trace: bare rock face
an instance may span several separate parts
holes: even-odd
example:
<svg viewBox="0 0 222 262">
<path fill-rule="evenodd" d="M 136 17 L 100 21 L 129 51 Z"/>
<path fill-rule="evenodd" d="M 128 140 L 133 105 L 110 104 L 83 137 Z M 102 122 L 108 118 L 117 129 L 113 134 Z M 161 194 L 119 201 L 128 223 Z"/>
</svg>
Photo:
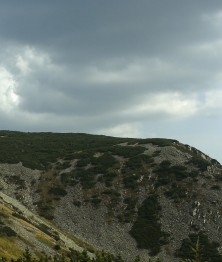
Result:
<svg viewBox="0 0 222 262">
<path fill-rule="evenodd" d="M 156 139 L 129 139 L 107 142 L 104 138 L 103 145 L 97 146 L 95 142 L 96 137 L 93 136 L 93 143 L 75 144 L 72 148 L 69 141 L 67 153 L 65 145 L 52 162 L 48 163 L 42 170 L 28 168 L 22 163 L 8 164 L 1 160 L 0 169 L 0 185 L 2 192 L 16 199 L 33 212 L 51 220 L 68 233 L 82 240 L 97 249 L 120 255 L 129 261 L 139 254 L 143 261 L 151 256 L 159 256 L 168 261 L 180 260 L 177 255 L 183 241 L 193 234 L 204 232 L 208 239 L 222 245 L 221 235 L 222 231 L 222 193 L 222 167 L 218 162 L 194 148 L 180 143 L 176 140 Z M 40 158 L 35 151 L 38 162 L 32 162 L 36 165 L 41 164 Z M 51 152 L 49 147 L 45 151 Z"/>
<path fill-rule="evenodd" d="M 34 208 L 36 207 L 32 204 L 38 199 L 38 194 L 35 194 L 35 189 L 37 189 L 38 182 L 41 174 L 42 173 L 38 170 L 33 170 L 29 168 L 23 167 L 22 163 L 14 164 L 10 164 L 4 163 L 6 164 L 0 164 L 0 186 L 2 191 L 8 195 L 13 197 L 28 207 L 32 210 L 36 209 Z"/>
</svg>

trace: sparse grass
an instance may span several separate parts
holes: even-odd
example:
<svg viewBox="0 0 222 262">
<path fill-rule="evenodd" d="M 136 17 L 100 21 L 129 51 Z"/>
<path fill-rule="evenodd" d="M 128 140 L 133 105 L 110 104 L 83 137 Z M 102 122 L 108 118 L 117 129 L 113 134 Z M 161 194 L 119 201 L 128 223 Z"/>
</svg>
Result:
<svg viewBox="0 0 222 262">
<path fill-rule="evenodd" d="M 2 215 L 7 217 L 11 215 L 12 214 L 12 210 L 6 206 L 1 203 L 0 202 L 0 206 L 1 214 L 4 214 Z"/>
<path fill-rule="evenodd" d="M 37 241 L 38 240 L 45 245 L 49 247 L 53 248 L 56 243 L 56 242 L 52 240 L 52 239 L 47 236 L 42 234 L 36 233 L 35 238 L 36 236 Z"/>
<path fill-rule="evenodd" d="M 0 256 L 5 257 L 5 258 L 10 260 L 11 259 L 16 259 L 20 256 L 22 255 L 22 251 L 19 247 L 18 245 L 13 239 L 5 237 L 0 237 Z M 13 249 L 13 253 L 12 251 Z"/>
</svg>

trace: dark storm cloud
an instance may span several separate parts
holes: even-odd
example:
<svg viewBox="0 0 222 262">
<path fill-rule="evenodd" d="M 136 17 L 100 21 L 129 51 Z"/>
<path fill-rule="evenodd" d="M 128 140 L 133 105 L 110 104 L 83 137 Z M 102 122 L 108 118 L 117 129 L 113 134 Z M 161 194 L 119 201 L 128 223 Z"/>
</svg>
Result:
<svg viewBox="0 0 222 262">
<path fill-rule="evenodd" d="M 89 63 L 90 62 L 104 60 L 110 57 L 139 56 L 149 55 L 154 56 L 162 54 L 167 55 L 169 51 L 177 49 L 179 45 L 207 39 L 208 36 L 214 36 L 213 29 L 206 24 L 203 25 L 200 16 L 205 13 L 211 13 L 218 9 L 222 4 L 220 1 L 200 1 L 180 1 L 176 0 L 166 1 L 117 1 L 71 1 L 52 1 L 11 1 L 2 4 L 0 14 L 0 29 L 1 37 L 24 44 L 28 44 L 46 48 L 55 54 L 65 63 L 69 60 L 70 63 L 81 62 Z"/>
</svg>

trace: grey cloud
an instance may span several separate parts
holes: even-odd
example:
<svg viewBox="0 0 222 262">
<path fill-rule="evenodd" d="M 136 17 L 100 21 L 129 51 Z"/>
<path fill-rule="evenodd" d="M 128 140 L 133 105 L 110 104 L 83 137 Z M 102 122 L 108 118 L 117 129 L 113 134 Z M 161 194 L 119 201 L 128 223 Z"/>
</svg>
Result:
<svg viewBox="0 0 222 262">
<path fill-rule="evenodd" d="M 160 1 L 140 1 L 139 3 L 134 1 L 121 2 L 117 1 L 108 2 L 104 5 L 101 1 L 86 2 L 72 1 L 64 1 L 62 5 L 60 1 L 53 1 L 53 3 L 45 1 L 32 2 L 22 1 L 18 4 L 13 3 L 13 7 L 9 4 L 2 6 L 2 14 L 0 18 L 1 26 L 0 30 L 2 38 L 6 38 L 26 44 L 31 44 L 46 48 L 55 54 L 59 60 L 67 63 L 68 58 L 72 64 L 74 61 L 86 63 L 103 60 L 112 57 L 149 55 L 154 56 L 175 51 L 179 45 L 184 45 L 192 40 L 193 42 L 203 40 L 212 34 L 212 29 L 201 23 L 200 16 L 202 13 L 215 11 L 222 4 L 216 0 L 212 5 L 207 1 L 201 1 L 201 5 L 196 1 L 186 1 L 186 2 L 171 0 L 170 2 Z M 11 16 L 10 11 L 14 10 Z"/>
<path fill-rule="evenodd" d="M 17 84 L 15 88 L 20 98 L 20 104 L 15 106 L 7 114 L 1 111 L 0 117 L 3 128 L 37 131 L 77 131 L 98 133 L 103 131 L 123 134 L 129 130 L 142 135 L 155 133 L 159 136 L 181 137 L 193 141 L 189 132 L 195 137 L 198 132 L 205 132 L 202 137 L 202 142 L 207 135 L 207 130 L 187 128 L 185 133 L 186 125 L 193 125 L 196 120 L 203 118 L 208 122 L 207 114 L 218 118 L 221 114 L 220 95 L 222 56 L 222 40 L 219 26 L 215 24 L 213 16 L 222 10 L 222 0 L 189 0 L 185 1 L 175 0 L 130 0 L 124 1 L 114 0 L 105 2 L 101 0 L 89 1 L 58 0 L 50 1 L 46 0 L 32 1 L 25 0 L 17 1 L 8 0 L 1 3 L 0 18 L 0 39 L 1 49 L 0 53 L 1 65 L 13 75 Z M 220 125 L 215 131 L 215 138 L 219 132 Z M 214 91 L 219 98 L 214 100 Z M 7 91 L 7 82 L 4 87 Z"/>
</svg>

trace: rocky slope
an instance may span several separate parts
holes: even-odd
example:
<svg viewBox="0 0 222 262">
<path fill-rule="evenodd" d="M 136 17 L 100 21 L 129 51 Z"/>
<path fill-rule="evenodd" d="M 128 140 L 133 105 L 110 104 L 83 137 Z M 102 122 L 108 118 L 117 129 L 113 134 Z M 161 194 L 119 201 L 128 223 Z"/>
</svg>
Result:
<svg viewBox="0 0 222 262">
<path fill-rule="evenodd" d="M 23 133 L 2 131 L 0 135 L 0 191 L 25 206 L 33 215 L 37 214 L 44 217 L 44 221 L 48 220 L 54 223 L 70 234 L 91 245 L 81 244 L 92 251 L 92 247 L 116 254 L 120 254 L 129 261 L 138 254 L 144 260 L 151 256 L 161 256 L 167 261 L 178 260 L 178 256 L 183 257 L 188 242 L 191 247 L 199 236 L 204 243 L 214 247 L 215 255 L 222 245 L 221 233 L 222 229 L 222 194 L 222 167 L 218 162 L 196 149 L 187 145 L 182 144 L 175 140 L 159 139 L 127 139 L 81 134 Z M 62 238 L 60 233 L 60 239 L 66 248 L 69 247 Z M 34 245 L 42 247 L 37 241 Z"/>
<path fill-rule="evenodd" d="M 58 252 L 63 251 L 63 252 L 74 249 L 82 253 L 83 249 L 78 243 L 79 242 L 73 239 L 61 230 L 56 227 L 51 223 L 40 217 L 28 209 L 22 204 L 14 198 L 10 197 L 2 192 L 0 192 L 0 210 L 1 208 L 0 217 L 0 255 L 9 259 L 15 259 L 22 254 L 27 247 L 31 252 L 37 256 L 43 252 L 49 255 L 54 255 Z"/>
</svg>

